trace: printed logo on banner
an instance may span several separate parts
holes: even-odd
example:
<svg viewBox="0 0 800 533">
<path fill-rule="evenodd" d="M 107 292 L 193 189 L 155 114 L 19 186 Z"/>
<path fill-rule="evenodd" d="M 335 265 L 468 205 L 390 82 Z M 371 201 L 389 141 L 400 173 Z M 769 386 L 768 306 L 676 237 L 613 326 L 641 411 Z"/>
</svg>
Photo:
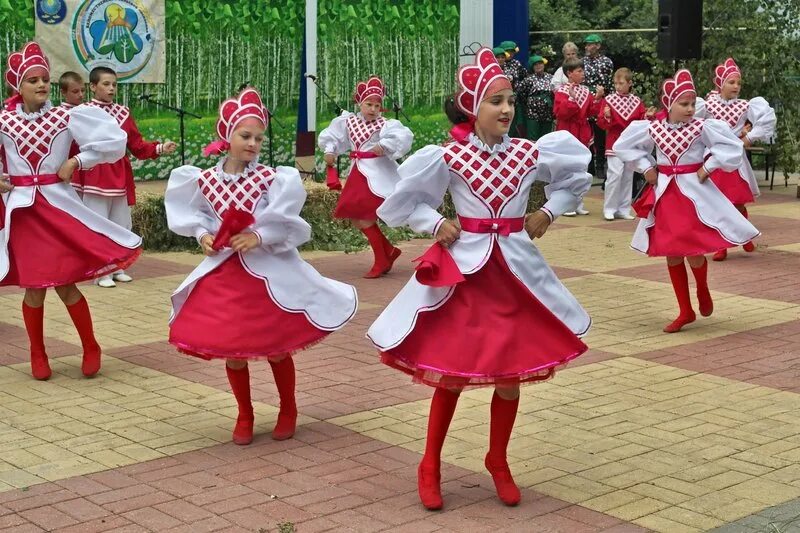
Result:
<svg viewBox="0 0 800 533">
<path fill-rule="evenodd" d="M 106 66 L 116 70 L 120 82 L 133 78 L 146 67 L 151 58 L 157 41 L 152 17 L 141 1 L 133 0 L 85 0 L 78 5 L 72 24 L 73 46 L 78 60 L 88 70 L 98 66 Z"/>
<path fill-rule="evenodd" d="M 64 1 L 60 0 L 37 0 L 35 4 L 35 9 L 36 17 L 42 22 L 46 24 L 57 24 L 64 20 L 66 13 L 66 5 Z"/>
</svg>

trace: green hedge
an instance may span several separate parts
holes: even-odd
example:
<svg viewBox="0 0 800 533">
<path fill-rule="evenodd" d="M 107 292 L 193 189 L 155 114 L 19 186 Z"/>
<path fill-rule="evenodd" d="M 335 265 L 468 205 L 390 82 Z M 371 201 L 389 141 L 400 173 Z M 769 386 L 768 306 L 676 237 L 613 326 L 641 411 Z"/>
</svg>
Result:
<svg viewBox="0 0 800 533">
<path fill-rule="evenodd" d="M 308 196 L 301 215 L 312 227 L 312 239 L 300 249 L 305 250 L 334 250 L 348 253 L 364 249 L 368 244 L 362 233 L 344 221 L 333 219 L 331 215 L 338 199 L 339 193 L 327 190 L 324 186 L 308 184 L 307 188 Z M 182 251 L 199 252 L 199 247 L 194 239 L 179 236 L 171 232 L 167 226 L 163 195 L 148 195 L 139 199 L 132 211 L 133 231 L 142 236 L 144 241 L 144 249 L 152 251 Z M 382 226 L 389 240 L 394 243 L 420 236 L 407 228 L 390 228 Z M 528 212 L 533 211 L 539 208 L 544 202 L 543 184 L 537 182 L 534 186 L 529 201 Z M 448 195 L 440 211 L 449 218 L 455 218 L 455 212 L 452 202 Z"/>
</svg>

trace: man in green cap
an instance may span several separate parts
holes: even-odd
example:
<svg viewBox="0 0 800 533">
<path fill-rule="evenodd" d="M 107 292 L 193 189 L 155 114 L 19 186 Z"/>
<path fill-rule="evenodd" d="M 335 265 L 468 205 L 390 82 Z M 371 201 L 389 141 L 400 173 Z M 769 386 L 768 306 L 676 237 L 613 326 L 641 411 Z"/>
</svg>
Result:
<svg viewBox="0 0 800 533">
<path fill-rule="evenodd" d="M 516 92 L 519 84 L 527 75 L 527 71 L 523 65 L 513 56 L 520 50 L 514 41 L 504 41 L 497 47 L 503 49 L 507 58 L 501 65 L 502 69 L 511 82 L 513 90 Z M 522 104 L 517 100 L 516 111 L 509 133 L 510 136 L 519 136 L 519 126 L 524 124 Z"/>
<path fill-rule="evenodd" d="M 613 87 L 612 79 L 614 68 L 613 61 L 602 53 L 602 37 L 597 34 L 589 34 L 584 38 L 585 54 L 583 59 L 585 78 L 584 82 L 597 98 L 601 98 L 610 92 Z M 589 169 L 595 176 L 604 180 L 606 175 L 605 142 L 606 138 L 605 131 L 597 126 L 593 117 L 590 121 L 594 132 L 593 159 Z"/>
<path fill-rule="evenodd" d="M 525 78 L 518 84 L 517 91 L 518 99 L 522 104 L 524 112 L 527 138 L 535 141 L 544 135 L 551 132 L 553 127 L 553 94 L 551 89 L 552 75 L 544 71 L 547 60 L 539 55 L 532 55 L 529 60 L 529 66 L 531 70 L 531 74 Z"/>
</svg>

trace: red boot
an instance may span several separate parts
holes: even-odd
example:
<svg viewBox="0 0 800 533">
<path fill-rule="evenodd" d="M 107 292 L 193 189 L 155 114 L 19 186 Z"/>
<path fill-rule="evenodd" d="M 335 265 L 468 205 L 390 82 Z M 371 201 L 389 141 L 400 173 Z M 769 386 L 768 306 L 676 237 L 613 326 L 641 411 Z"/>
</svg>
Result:
<svg viewBox="0 0 800 533">
<path fill-rule="evenodd" d="M 280 399 L 280 408 L 275 426 L 272 433 L 273 440 L 285 440 L 291 438 L 295 433 L 297 417 L 298 414 L 295 399 L 295 368 L 292 357 L 288 356 L 282 360 L 277 362 L 270 361 L 270 364 Z"/>
<path fill-rule="evenodd" d="M 713 312 L 713 303 L 708 286 L 707 279 L 708 262 L 704 259 L 704 263 L 699 267 L 692 267 L 692 271 L 696 281 L 697 295 L 699 303 L 699 310 L 701 315 L 705 317 L 710 316 Z"/>
<path fill-rule="evenodd" d="M 500 397 L 495 390 L 491 405 L 490 440 L 489 450 L 485 458 L 485 466 L 492 476 L 498 496 L 503 503 L 509 506 L 516 506 L 521 501 L 521 493 L 514 481 L 508 465 L 506 452 L 515 420 L 519 402 L 519 397 L 513 400 L 506 400 Z"/>
<path fill-rule="evenodd" d="M 253 434 L 254 416 L 251 398 L 250 381 L 249 370 L 248 366 L 238 369 L 234 369 L 226 365 L 226 370 L 230 385 L 237 402 L 239 414 L 238 415 L 232 438 L 233 442 L 238 445 L 246 445 L 251 443 L 253 439 Z"/>
<path fill-rule="evenodd" d="M 376 222 L 375 224 L 361 230 L 368 240 L 374 255 L 374 263 L 372 267 L 363 277 L 369 279 L 377 278 L 389 271 L 391 269 L 393 260 L 390 259 L 385 250 L 384 242 L 386 239 Z"/>
<path fill-rule="evenodd" d="M 678 317 L 671 323 L 664 327 L 663 331 L 669 333 L 680 331 L 683 326 L 695 321 L 696 316 L 692 308 L 688 283 L 688 275 L 684 263 L 674 265 L 668 265 L 669 272 L 674 291 L 678 301 L 680 313 Z"/>
<path fill-rule="evenodd" d="M 431 403 L 428 423 L 425 452 L 418 469 L 418 491 L 421 502 L 428 510 L 440 510 L 443 506 L 440 483 L 441 479 L 440 466 L 441 450 L 460 395 L 443 388 L 436 388 Z"/>
<path fill-rule="evenodd" d="M 718 251 L 713 255 L 712 259 L 715 261 L 724 261 L 727 257 L 727 249 L 723 249 Z"/>
<path fill-rule="evenodd" d="M 85 297 L 82 296 L 75 304 L 66 306 L 69 314 L 78 332 L 81 341 L 83 352 L 83 356 L 81 368 L 84 376 L 89 377 L 93 376 L 99 371 L 101 364 L 101 349 L 94 336 L 91 314 Z"/>
<path fill-rule="evenodd" d="M 52 374 L 45 348 L 43 330 L 44 305 L 37 307 L 30 307 L 23 300 L 22 307 L 22 313 L 27 333 L 29 337 L 30 345 L 31 368 L 33 377 L 38 380 L 46 380 L 50 378 Z"/>
<path fill-rule="evenodd" d="M 390 241 L 382 234 L 382 238 L 384 253 L 386 258 L 388 262 L 388 267 L 384 273 L 388 273 L 390 272 L 394 262 L 398 259 L 402 252 L 400 249 L 392 245 Z"/>
<path fill-rule="evenodd" d="M 748 241 L 743 247 L 744 251 L 749 253 L 754 251 L 756 247 L 752 241 Z M 737 208 L 746 219 L 749 219 L 749 214 L 745 205 L 736 205 Z"/>
</svg>

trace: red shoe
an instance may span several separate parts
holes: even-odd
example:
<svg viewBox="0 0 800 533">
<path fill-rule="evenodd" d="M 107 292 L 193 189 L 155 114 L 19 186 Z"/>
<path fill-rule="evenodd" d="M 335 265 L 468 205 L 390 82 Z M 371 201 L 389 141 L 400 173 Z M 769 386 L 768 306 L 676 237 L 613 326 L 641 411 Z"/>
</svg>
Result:
<svg viewBox="0 0 800 533">
<path fill-rule="evenodd" d="M 744 251 L 749 253 L 754 251 L 756 248 L 755 244 L 751 241 L 750 241 L 743 245 L 743 247 Z"/>
<path fill-rule="evenodd" d="M 374 279 L 380 277 L 391 268 L 391 265 L 387 266 L 386 264 L 382 262 L 375 262 L 372 267 L 368 272 L 363 275 L 363 278 L 368 279 Z"/>
<path fill-rule="evenodd" d="M 98 373 L 101 367 L 101 357 L 102 351 L 99 345 L 95 343 L 94 348 L 85 348 L 84 350 L 81 368 L 82 372 L 85 377 L 91 377 Z"/>
<path fill-rule="evenodd" d="M 718 251 L 713 255 L 712 259 L 715 261 L 724 261 L 727 257 L 727 249 L 723 249 Z"/>
<path fill-rule="evenodd" d="M 283 409 L 279 411 L 276 424 L 272 432 L 272 439 L 280 441 L 289 439 L 295 434 L 297 417 L 298 414 L 296 408 L 295 410 L 287 412 Z"/>
<path fill-rule="evenodd" d="M 424 507 L 429 510 L 440 510 L 443 506 L 443 502 L 440 485 L 441 477 L 439 469 L 434 467 L 425 466 L 421 463 L 418 468 L 418 491 L 420 499 Z"/>
<path fill-rule="evenodd" d="M 506 506 L 514 506 L 518 505 L 521 499 L 521 493 L 514 481 L 507 462 L 503 460 L 502 464 L 496 463 L 491 463 L 488 453 L 485 458 L 485 466 L 491 475 L 499 498 Z"/>
<path fill-rule="evenodd" d="M 667 333 L 674 333 L 680 331 L 682 327 L 696 320 L 696 316 L 694 312 L 691 312 L 691 315 L 680 315 L 672 322 L 663 328 L 663 331 Z"/>
<path fill-rule="evenodd" d="M 390 272 L 393 266 L 393 263 L 398 259 L 402 252 L 399 248 L 392 247 L 391 251 L 387 254 L 388 266 L 383 273 L 385 274 Z"/>
<path fill-rule="evenodd" d="M 253 439 L 254 418 L 248 418 L 238 417 L 233 433 L 232 439 L 235 444 L 240 445 L 247 445 L 251 443 Z"/>
<path fill-rule="evenodd" d="M 51 376 L 52 373 L 50 368 L 47 354 L 43 351 L 36 351 L 32 350 L 30 355 L 31 357 L 31 369 L 33 377 L 38 380 L 48 380 Z"/>
</svg>

